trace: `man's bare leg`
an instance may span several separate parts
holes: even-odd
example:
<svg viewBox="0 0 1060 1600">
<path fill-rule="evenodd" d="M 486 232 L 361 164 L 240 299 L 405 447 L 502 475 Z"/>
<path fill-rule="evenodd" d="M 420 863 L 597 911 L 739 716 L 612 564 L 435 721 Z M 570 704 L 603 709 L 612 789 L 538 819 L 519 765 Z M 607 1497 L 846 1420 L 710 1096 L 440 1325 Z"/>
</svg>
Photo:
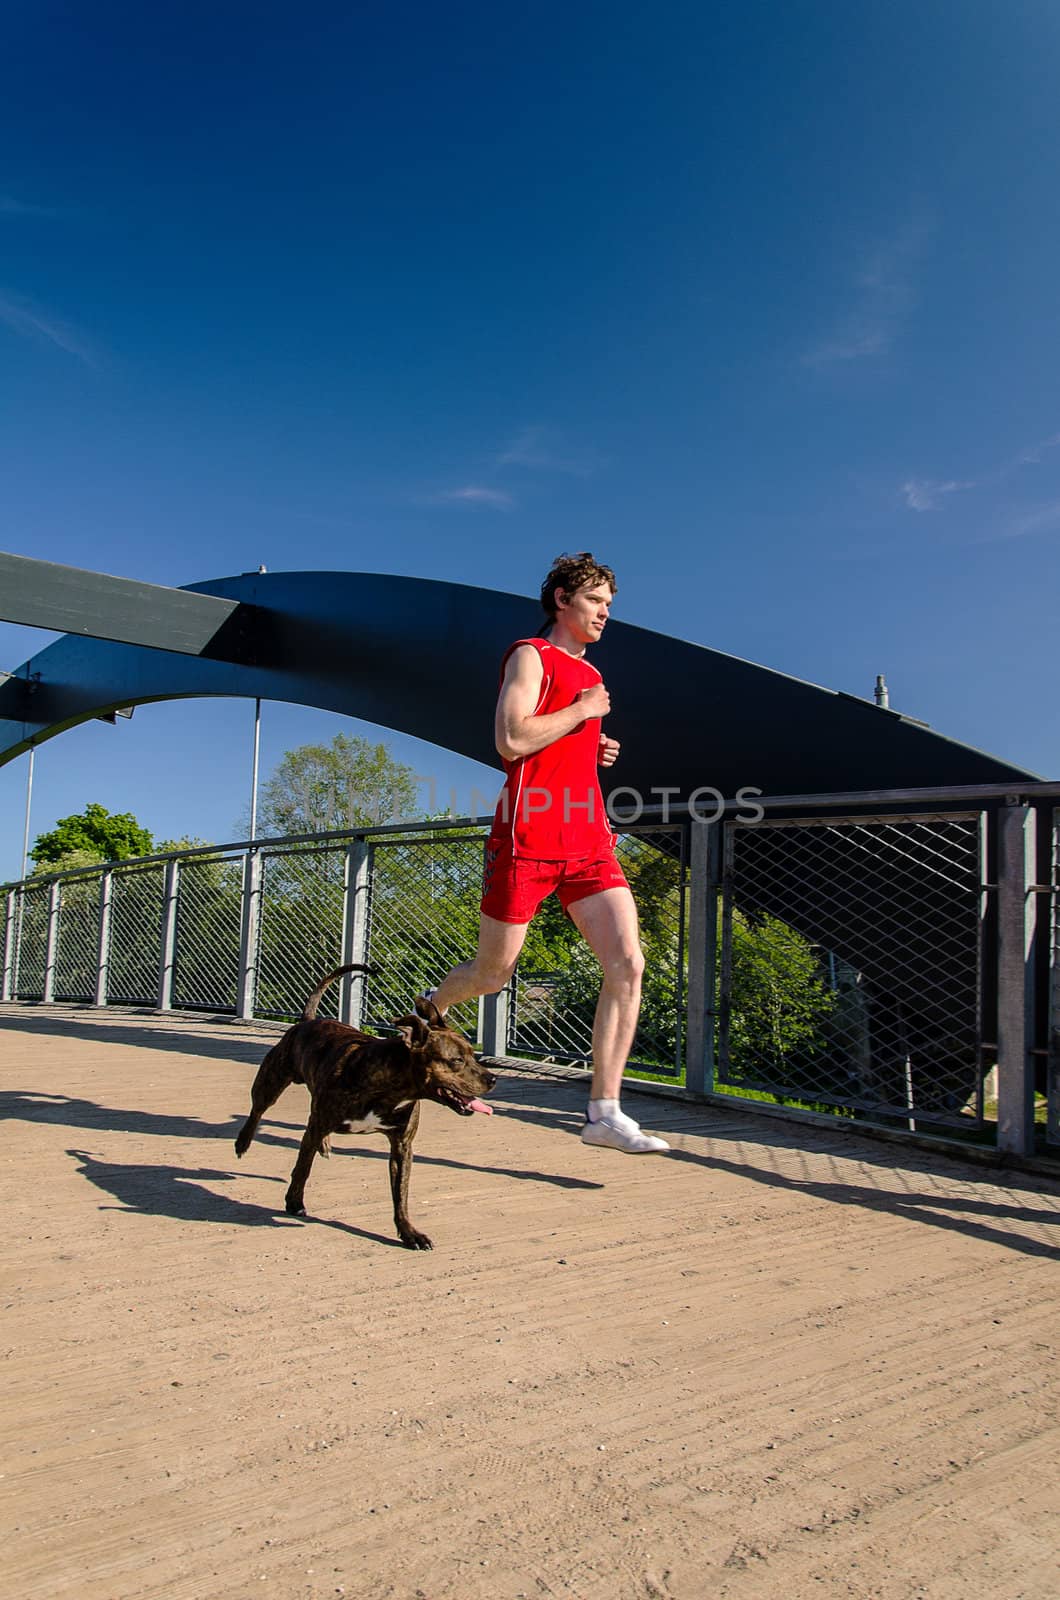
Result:
<svg viewBox="0 0 1060 1600">
<path fill-rule="evenodd" d="M 627 888 L 608 889 L 574 903 L 568 912 L 602 966 L 603 981 L 594 1019 L 593 1036 L 593 1073 L 590 1098 L 597 1106 L 590 1108 L 590 1119 L 594 1121 L 603 1101 L 604 1118 L 617 1129 L 613 1138 L 588 1139 L 637 1153 L 669 1149 L 665 1141 L 641 1133 L 638 1125 L 618 1108 L 623 1073 L 631 1050 L 639 1013 L 644 959 L 640 944 L 637 912 L 633 895 Z"/>
<path fill-rule="evenodd" d="M 613 888 L 576 901 L 568 912 L 603 968 L 603 980 L 593 1025 L 593 1071 L 591 1098 L 619 1098 L 622 1076 L 632 1045 L 639 1014 L 644 957 L 641 950 L 636 906 L 632 893 L 626 888 Z"/>
<path fill-rule="evenodd" d="M 478 950 L 474 958 L 457 966 L 438 985 L 432 996 L 434 1003 L 443 1013 L 452 1006 L 481 995 L 499 992 L 509 980 L 515 968 L 529 924 L 510 924 L 481 914 Z"/>
</svg>

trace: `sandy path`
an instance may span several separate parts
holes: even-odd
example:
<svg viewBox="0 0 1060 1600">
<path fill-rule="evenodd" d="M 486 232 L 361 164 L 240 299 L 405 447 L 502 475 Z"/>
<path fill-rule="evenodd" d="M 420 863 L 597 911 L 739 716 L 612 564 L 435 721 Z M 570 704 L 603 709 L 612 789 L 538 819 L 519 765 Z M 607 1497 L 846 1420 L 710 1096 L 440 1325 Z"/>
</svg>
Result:
<svg viewBox="0 0 1060 1600">
<path fill-rule="evenodd" d="M 545 1071 L 504 1075 L 491 1121 L 426 1108 L 412 1185 L 412 1218 L 435 1237 L 433 1254 L 407 1253 L 393 1241 L 382 1139 L 349 1139 L 309 1180 L 310 1223 L 277 1216 L 306 1102 L 291 1089 L 242 1164 L 229 1142 L 266 1035 L 207 1024 L 0 1007 L 0 1101 L 6 1114 L 2 1545 L 8 1592 L 25 1600 L 235 1600 L 354 1596 L 361 1600 L 571 1595 L 590 1600 L 841 1597 L 1052 1600 L 1060 1591 L 1056 1333 L 1060 1192 L 1055 1184 L 968 1168 L 933 1156 L 750 1117 L 637 1098 L 643 1122 L 672 1138 L 672 1156 L 637 1160 L 579 1144 L 581 1085 Z"/>
</svg>

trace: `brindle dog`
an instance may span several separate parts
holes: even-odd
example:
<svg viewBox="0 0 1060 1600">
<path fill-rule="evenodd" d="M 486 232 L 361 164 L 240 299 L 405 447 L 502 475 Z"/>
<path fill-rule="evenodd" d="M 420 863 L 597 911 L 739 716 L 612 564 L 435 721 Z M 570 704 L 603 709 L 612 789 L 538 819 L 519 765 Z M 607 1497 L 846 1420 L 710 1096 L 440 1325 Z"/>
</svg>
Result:
<svg viewBox="0 0 1060 1600">
<path fill-rule="evenodd" d="M 329 1155 L 332 1132 L 382 1132 L 390 1141 L 389 1173 L 397 1233 L 408 1249 L 432 1249 L 431 1239 L 410 1225 L 407 1204 L 413 1141 L 419 1121 L 420 1100 L 430 1099 L 462 1115 L 493 1112 L 478 1096 L 489 1093 L 497 1079 L 477 1062 L 470 1042 L 449 1027 L 433 1003 L 420 997 L 415 1003 L 416 1014 L 394 1020 L 400 1036 L 380 1039 L 336 1020 L 316 1018 L 320 998 L 330 983 L 347 972 L 369 970 L 356 964 L 337 968 L 322 981 L 308 999 L 301 1020 L 290 1028 L 264 1058 L 251 1089 L 252 1110 L 234 1142 L 238 1157 L 246 1152 L 264 1114 L 291 1083 L 305 1083 L 311 1094 L 310 1114 L 284 1203 L 288 1214 L 305 1215 L 304 1188 L 316 1154 Z"/>
</svg>

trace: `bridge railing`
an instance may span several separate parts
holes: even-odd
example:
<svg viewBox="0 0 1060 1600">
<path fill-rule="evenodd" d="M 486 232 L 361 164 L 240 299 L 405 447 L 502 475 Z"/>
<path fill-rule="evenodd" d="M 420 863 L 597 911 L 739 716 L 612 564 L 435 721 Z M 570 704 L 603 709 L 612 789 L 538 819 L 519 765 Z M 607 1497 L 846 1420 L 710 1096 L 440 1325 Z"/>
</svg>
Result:
<svg viewBox="0 0 1060 1600">
<path fill-rule="evenodd" d="M 871 1120 L 908 1132 L 991 1139 L 1013 1154 L 1035 1149 L 1035 1081 L 1047 1096 L 1048 1122 L 1039 1139 L 1060 1142 L 1060 786 L 1036 785 L 1015 795 L 1001 788 L 764 798 L 754 812 L 719 801 L 710 811 L 654 808 L 620 821 L 619 853 L 638 903 L 647 970 L 630 1071 L 688 1094 L 833 1117 L 840 1126 Z M 204 847 L 25 880 L 2 890 L 3 1000 L 143 1007 L 285 1021 L 295 1018 L 321 975 L 345 962 L 370 966 L 328 990 L 320 1011 L 365 1026 L 386 1026 L 476 947 L 484 826 L 472 819 L 444 820 Z M 600 968 L 554 899 L 532 923 L 516 974 L 503 993 L 457 1008 L 452 1017 L 488 1054 L 588 1063 Z"/>
</svg>

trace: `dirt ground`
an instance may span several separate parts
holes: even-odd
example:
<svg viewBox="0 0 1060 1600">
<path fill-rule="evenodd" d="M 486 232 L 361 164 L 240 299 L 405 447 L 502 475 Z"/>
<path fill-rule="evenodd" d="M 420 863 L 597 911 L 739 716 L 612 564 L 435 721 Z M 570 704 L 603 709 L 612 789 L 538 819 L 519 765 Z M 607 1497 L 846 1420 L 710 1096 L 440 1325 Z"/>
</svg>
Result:
<svg viewBox="0 0 1060 1600">
<path fill-rule="evenodd" d="M 915 1151 L 748 1115 L 637 1097 L 638 1116 L 673 1142 L 670 1156 L 633 1158 L 578 1142 L 583 1084 L 563 1072 L 512 1069 L 501 1076 L 492 1120 L 425 1108 L 412 1184 L 412 1219 L 434 1236 L 434 1253 L 408 1253 L 393 1238 L 383 1139 L 347 1137 L 310 1178 L 310 1221 L 285 1218 L 281 1202 L 305 1110 L 304 1090 L 290 1089 L 242 1163 L 231 1147 L 255 1065 L 275 1032 L 116 1013 L 0 1007 L 0 1091 L 5 1114 L 2 1531 L 6 1592 L 23 1600 L 311 1600 L 469 1600 L 571 1595 L 583 1600 L 800 1600 L 804 1597 L 1055 1600 L 1060 1584 L 1056 1338 L 1060 1187 Z"/>
</svg>

